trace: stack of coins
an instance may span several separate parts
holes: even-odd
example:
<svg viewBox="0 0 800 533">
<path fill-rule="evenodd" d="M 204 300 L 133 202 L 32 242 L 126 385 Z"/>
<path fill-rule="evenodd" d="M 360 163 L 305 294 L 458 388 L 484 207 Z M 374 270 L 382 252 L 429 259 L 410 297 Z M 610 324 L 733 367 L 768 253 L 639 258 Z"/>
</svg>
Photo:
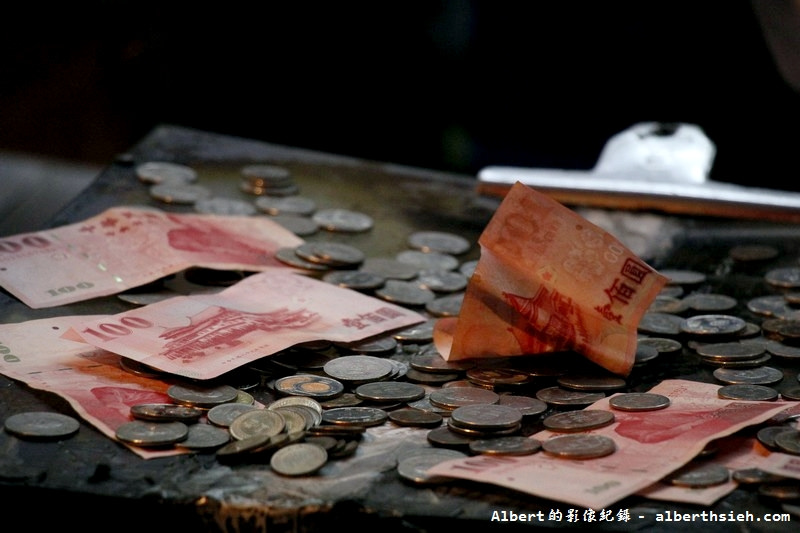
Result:
<svg viewBox="0 0 800 533">
<path fill-rule="evenodd" d="M 300 189 L 288 168 L 271 164 L 250 164 L 241 168 L 242 180 L 240 184 L 240 189 L 246 193 L 258 196 L 264 195 L 281 197 L 298 195 Z"/>
</svg>

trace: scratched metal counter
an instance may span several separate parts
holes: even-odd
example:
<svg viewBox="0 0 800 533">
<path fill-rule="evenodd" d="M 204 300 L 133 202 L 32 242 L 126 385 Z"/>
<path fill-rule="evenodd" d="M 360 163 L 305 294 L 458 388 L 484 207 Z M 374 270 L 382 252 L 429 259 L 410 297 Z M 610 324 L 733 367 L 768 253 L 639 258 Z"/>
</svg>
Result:
<svg viewBox="0 0 800 533">
<path fill-rule="evenodd" d="M 499 487 L 457 480 L 441 484 L 418 486 L 403 481 L 395 469 L 398 453 L 411 447 L 426 446 L 426 430 L 394 426 L 389 423 L 368 429 L 355 456 L 328 462 L 315 477 L 287 478 L 273 473 L 267 464 L 225 464 L 209 452 L 145 460 L 84 422 L 76 436 L 55 442 L 26 441 L 0 431 L 0 493 L 3 511 L 19 517 L 25 526 L 54 528 L 72 524 L 86 531 L 175 531 L 317 531 L 339 526 L 352 531 L 411 531 L 461 527 L 537 530 L 586 529 L 587 523 L 545 520 L 540 522 L 490 522 L 493 511 L 524 513 L 567 511 L 574 506 L 538 498 Z M 319 208 L 332 207 L 359 210 L 375 218 L 374 229 L 357 235 L 320 232 L 305 239 L 348 242 L 372 257 L 390 257 L 407 248 L 406 237 L 418 229 L 456 232 L 475 243 L 498 202 L 475 195 L 473 178 L 284 147 L 177 127 L 163 125 L 106 168 L 88 190 L 49 223 L 53 227 L 82 220 L 116 205 L 146 205 L 186 213 L 191 207 L 165 205 L 149 197 L 148 188 L 134 174 L 134 165 L 146 161 L 169 161 L 188 164 L 198 171 L 199 181 L 221 196 L 252 200 L 253 196 L 238 189 L 243 164 L 271 163 L 289 167 L 303 194 L 315 200 Z M 690 268 L 709 273 L 712 288 L 743 298 L 763 283 L 761 272 L 726 272 L 725 250 L 744 239 L 778 243 L 795 253 L 799 239 L 795 226 L 646 216 L 646 221 L 658 235 L 645 236 L 647 258 L 655 267 Z M 112 296 L 56 308 L 33 310 L 3 292 L 0 301 L 3 323 L 58 316 L 123 312 L 132 305 Z M 70 406 L 61 398 L 0 376 L 0 420 L 22 411 L 49 410 L 75 415 Z M 675 531 L 674 524 L 654 521 L 655 512 L 700 512 L 702 507 L 630 497 L 613 506 L 640 517 L 628 523 L 608 523 L 603 530 Z M 642 391 L 669 377 L 714 382 L 711 372 L 686 354 L 661 365 L 635 371 L 629 379 L 629 390 Z M 760 499 L 753 490 L 740 488 L 708 509 L 720 513 L 749 511 L 756 514 L 787 512 L 777 503 Z M 795 530 L 794 523 L 715 523 L 701 524 L 708 532 L 749 531 L 779 532 Z M 615 224 L 615 214 L 586 211 L 601 223 Z M 478 259 L 477 243 L 461 260 Z M 797 375 L 797 368 L 783 369 L 791 380 Z M 261 391 L 261 400 L 269 400 L 269 393 Z"/>
</svg>

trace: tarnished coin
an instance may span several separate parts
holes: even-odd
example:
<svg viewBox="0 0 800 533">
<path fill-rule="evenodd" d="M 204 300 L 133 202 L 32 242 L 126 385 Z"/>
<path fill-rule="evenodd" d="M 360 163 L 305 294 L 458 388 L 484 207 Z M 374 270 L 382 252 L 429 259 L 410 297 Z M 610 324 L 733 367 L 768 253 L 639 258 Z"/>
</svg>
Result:
<svg viewBox="0 0 800 533">
<path fill-rule="evenodd" d="M 238 390 L 230 385 L 174 384 L 167 389 L 167 393 L 171 400 L 177 404 L 197 407 L 200 408 L 209 408 L 223 403 L 236 402 L 238 395 Z"/>
<path fill-rule="evenodd" d="M 758 493 L 760 497 L 770 498 L 779 502 L 797 502 L 800 498 L 800 484 L 795 480 L 785 480 L 781 482 L 766 483 L 758 486 Z"/>
<path fill-rule="evenodd" d="M 442 423 L 444 417 L 440 414 L 435 412 L 422 410 L 409 407 L 393 410 L 388 412 L 388 417 L 391 422 L 401 426 L 412 427 L 432 428 L 439 427 Z"/>
<path fill-rule="evenodd" d="M 240 415 L 246 412 L 259 409 L 256 405 L 235 402 L 216 405 L 207 411 L 207 415 L 208 421 L 214 425 L 226 428 Z"/>
<path fill-rule="evenodd" d="M 777 390 L 763 385 L 743 384 L 732 384 L 718 388 L 718 397 L 725 399 L 751 401 L 773 401 L 779 399 L 779 394 Z"/>
<path fill-rule="evenodd" d="M 439 373 L 450 373 L 466 371 L 473 367 L 475 363 L 469 360 L 459 361 L 450 361 L 446 360 L 437 352 L 426 351 L 414 354 L 409 361 L 411 368 L 424 372 Z"/>
<path fill-rule="evenodd" d="M 319 401 L 328 400 L 336 397 L 340 395 L 344 392 L 344 387 L 343 383 L 331 377 L 321 376 L 310 374 L 298 374 L 277 379 L 273 385 L 277 393 L 288 395 L 294 395 L 311 397 Z"/>
<path fill-rule="evenodd" d="M 277 260 L 286 265 L 311 271 L 324 272 L 329 270 L 328 266 L 303 259 L 295 253 L 295 248 L 289 247 L 284 247 L 277 250 L 274 256 Z"/>
<path fill-rule="evenodd" d="M 784 480 L 787 478 L 756 468 L 746 468 L 733 471 L 731 475 L 733 480 L 740 484 L 757 485 L 764 483 L 772 483 Z"/>
<path fill-rule="evenodd" d="M 418 274 L 418 269 L 415 265 L 399 261 L 393 258 L 375 257 L 367 257 L 360 267 L 360 270 L 380 275 L 387 279 L 394 279 L 407 281 L 415 278 Z"/>
<path fill-rule="evenodd" d="M 449 460 L 467 457 L 467 454 L 456 450 L 452 450 L 438 448 L 419 452 L 405 457 L 398 462 L 397 471 L 400 477 L 409 482 L 422 485 L 440 483 L 450 480 L 450 478 L 445 476 L 437 476 L 426 473 L 429 469 L 436 465 Z"/>
<path fill-rule="evenodd" d="M 671 402 L 667 396 L 653 393 L 622 393 L 611 397 L 609 400 L 609 407 L 623 411 L 648 411 L 664 409 L 670 406 Z"/>
<path fill-rule="evenodd" d="M 473 439 L 464 435 L 459 434 L 452 431 L 446 426 L 431 429 L 427 434 L 426 438 L 428 442 L 437 447 L 460 450 L 463 449 L 467 449 L 468 445 Z"/>
<path fill-rule="evenodd" d="M 792 431 L 781 432 L 775 435 L 774 439 L 776 447 L 783 452 L 795 455 L 800 455 L 800 431 L 796 430 L 790 430 Z"/>
<path fill-rule="evenodd" d="M 244 412 L 238 416 L 230 423 L 228 428 L 232 437 L 237 440 L 241 440 L 258 435 L 266 435 L 273 436 L 283 432 L 286 426 L 285 420 L 280 413 L 273 410 L 261 409 L 257 409 Z"/>
<path fill-rule="evenodd" d="M 461 428 L 474 429 L 482 431 L 493 431 L 514 428 L 518 426 L 522 421 L 522 413 L 517 409 L 513 407 L 496 404 L 475 404 L 458 407 L 452 411 L 450 419 L 450 423 Z"/>
<path fill-rule="evenodd" d="M 433 405 L 447 409 L 453 410 L 462 406 L 477 404 L 493 404 L 499 402 L 499 395 L 493 391 L 479 388 L 463 387 L 452 387 L 439 389 L 432 391 L 429 396 L 430 401 Z"/>
<path fill-rule="evenodd" d="M 267 409 L 276 409 L 287 406 L 297 406 L 297 405 L 309 408 L 317 413 L 321 416 L 324 407 L 316 400 L 312 398 L 301 396 L 288 396 L 283 398 L 280 398 L 270 403 L 267 407 Z"/>
<path fill-rule="evenodd" d="M 790 426 L 780 425 L 782 426 L 767 426 L 760 429 L 756 432 L 756 437 L 759 442 L 770 450 L 777 450 L 777 445 L 775 441 L 776 436 L 785 432 L 791 432 L 798 431 Z"/>
<path fill-rule="evenodd" d="M 541 389 L 536 393 L 536 398 L 554 406 L 588 406 L 606 397 L 605 393 L 601 392 L 590 392 L 570 390 L 555 386 Z"/>
<path fill-rule="evenodd" d="M 317 210 L 311 217 L 318 225 L 321 228 L 329 231 L 350 233 L 351 232 L 365 232 L 372 228 L 374 223 L 372 217 L 364 213 L 347 209 L 339 208 L 328 208 Z"/>
<path fill-rule="evenodd" d="M 456 372 L 435 372 L 421 371 L 413 368 L 409 368 L 405 375 L 405 379 L 410 382 L 424 385 L 435 386 L 444 386 L 451 382 L 459 379 L 463 375 Z"/>
<path fill-rule="evenodd" d="M 729 342 L 715 343 L 705 344 L 697 347 L 696 353 L 705 358 L 717 361 L 725 361 L 755 359 L 763 355 L 765 351 L 764 347 L 753 343 Z"/>
<path fill-rule="evenodd" d="M 322 281 L 341 287 L 361 291 L 368 291 L 377 289 L 383 286 L 387 279 L 378 274 L 374 273 L 357 270 L 333 270 L 323 275 Z"/>
<path fill-rule="evenodd" d="M 138 376 L 158 379 L 164 376 L 164 372 L 149 365 L 144 364 L 129 358 L 122 356 L 119 359 L 120 368 L 130 373 Z"/>
<path fill-rule="evenodd" d="M 658 349 L 653 346 L 645 344 L 637 344 L 634 360 L 634 366 L 640 366 L 646 364 L 658 358 L 660 354 Z"/>
<path fill-rule="evenodd" d="M 786 300 L 783 295 L 767 295 L 753 298 L 747 301 L 747 309 L 756 314 L 769 317 L 794 317 L 798 316 L 798 310 L 790 305 Z"/>
<path fill-rule="evenodd" d="M 696 336 L 719 336 L 734 335 L 744 330 L 747 324 L 743 319 L 732 315 L 720 314 L 706 314 L 702 315 L 698 315 L 684 319 L 681 323 L 680 328 L 683 333 Z"/>
<path fill-rule="evenodd" d="M 362 251 L 355 247 L 344 243 L 322 242 L 308 242 L 295 247 L 295 253 L 304 260 L 314 263 L 322 264 L 333 268 L 352 267 L 356 267 L 365 260 L 365 255 Z"/>
<path fill-rule="evenodd" d="M 789 401 L 800 401 L 800 386 L 796 386 L 791 388 L 785 389 L 780 392 L 781 399 Z"/>
<path fill-rule="evenodd" d="M 436 319 L 430 319 L 424 322 L 393 331 L 392 335 L 398 342 L 412 344 L 430 343 L 433 339 L 433 332 L 436 321 Z"/>
<path fill-rule="evenodd" d="M 772 286 L 784 289 L 793 289 L 800 288 L 800 267 L 783 267 L 769 270 L 764 277 L 765 281 Z"/>
<path fill-rule="evenodd" d="M 422 287 L 415 282 L 411 281 L 388 279 L 383 286 L 374 291 L 375 296 L 384 300 L 390 302 L 405 306 L 417 307 L 425 305 L 432 301 L 436 298 L 436 294 L 429 289 Z"/>
<path fill-rule="evenodd" d="M 187 423 L 197 422 L 204 413 L 202 409 L 186 405 L 182 405 L 166 403 L 149 403 L 145 404 L 137 404 L 130 407 L 130 415 L 139 420 L 156 421 L 181 421 Z"/>
<path fill-rule="evenodd" d="M 774 258 L 779 255 L 779 251 L 775 246 L 756 244 L 743 244 L 732 247 L 727 254 L 736 261 L 743 262 L 766 261 Z"/>
<path fill-rule="evenodd" d="M 680 469 L 668 477 L 666 481 L 673 485 L 694 488 L 706 487 L 718 485 L 728 482 L 730 478 L 730 472 L 725 466 L 717 464 L 690 464 Z"/>
<path fill-rule="evenodd" d="M 551 438 L 542 442 L 542 450 L 546 453 L 560 458 L 571 459 L 586 459 L 597 458 L 613 454 L 616 450 L 616 443 L 610 438 L 602 435 L 578 433 L 574 434 L 562 435 Z"/>
<path fill-rule="evenodd" d="M 230 442 L 231 436 L 227 429 L 204 423 L 189 424 L 187 438 L 175 444 L 180 447 L 195 450 L 206 450 L 218 448 Z"/>
<path fill-rule="evenodd" d="M 158 161 L 149 161 L 136 166 L 135 172 L 139 180 L 148 184 L 173 183 L 190 183 L 196 181 L 198 176 L 196 171 L 189 166 L 175 163 Z"/>
<path fill-rule="evenodd" d="M 436 231 L 417 231 L 408 236 L 408 245 L 412 248 L 420 250 L 424 252 L 438 252 L 456 255 L 460 255 L 466 253 L 471 247 L 470 242 L 462 236 L 448 232 Z"/>
<path fill-rule="evenodd" d="M 612 391 L 622 389 L 628 385 L 624 378 L 608 375 L 594 375 L 588 374 L 586 375 L 567 375 L 561 376 L 556 379 L 558 385 L 564 388 L 583 391 Z"/>
<path fill-rule="evenodd" d="M 405 250 L 396 254 L 395 258 L 400 262 L 415 266 L 418 273 L 430 271 L 447 271 L 454 270 L 460 265 L 458 260 L 454 255 L 438 252 L 424 252 L 417 250 Z"/>
<path fill-rule="evenodd" d="M 541 449 L 541 441 L 534 438 L 522 436 L 503 436 L 484 439 L 477 439 L 469 443 L 469 448 L 472 453 L 490 455 L 508 455 L 515 456 L 530 455 L 537 452 Z"/>
<path fill-rule="evenodd" d="M 669 313 L 657 312 L 645 312 L 642 317 L 637 327 L 638 331 L 643 334 L 663 336 L 678 336 L 681 332 L 681 325 L 684 319 L 681 316 Z"/>
<path fill-rule="evenodd" d="M 135 420 L 130 422 L 124 423 L 117 428 L 115 434 L 117 439 L 125 443 L 143 447 L 162 447 L 172 445 L 187 438 L 188 434 L 188 426 L 182 422 L 150 422 L 139 420 Z"/>
<path fill-rule="evenodd" d="M 360 399 L 378 402 L 411 402 L 423 398 L 426 393 L 425 388 L 420 385 L 412 383 L 399 381 L 380 381 L 361 384 L 353 391 Z"/>
<path fill-rule="evenodd" d="M 477 367 L 466 370 L 466 377 L 469 381 L 494 388 L 513 386 L 521 386 L 530 384 L 533 379 L 531 375 L 523 371 L 510 368 L 485 368 Z"/>
<path fill-rule="evenodd" d="M 546 429 L 557 432 L 572 432 L 585 431 L 602 427 L 609 425 L 615 421 L 615 415 L 612 411 L 584 409 L 585 410 L 569 411 L 550 415 L 544 418 L 543 424 Z"/>
<path fill-rule="evenodd" d="M 380 335 L 348 343 L 335 343 L 336 346 L 356 353 L 356 354 L 377 356 L 381 354 L 388 355 L 393 354 L 398 344 L 392 336 Z M 394 366 L 401 364 L 400 362 L 389 359 L 384 359 Z M 393 372 L 389 377 L 394 379 L 399 376 Z"/>
<path fill-rule="evenodd" d="M 647 310 L 649 312 L 658 313 L 679 314 L 683 313 L 689 309 L 689 304 L 682 299 L 677 297 L 664 295 L 658 295 L 649 306 Z"/>
<path fill-rule="evenodd" d="M 323 368 L 324 372 L 329 376 L 341 382 L 345 382 L 349 384 L 359 384 L 374 381 L 378 381 L 388 377 L 394 372 L 394 366 L 386 359 L 375 356 L 365 355 L 347 355 L 332 359 L 325 364 Z"/>
<path fill-rule="evenodd" d="M 183 183 L 163 182 L 149 187 L 149 193 L 151 197 L 162 202 L 172 204 L 183 204 L 190 205 L 195 203 L 200 200 L 210 198 L 212 194 L 211 190 L 207 187 L 200 185 Z"/>
<path fill-rule="evenodd" d="M 219 197 L 210 197 L 197 200 L 193 205 L 194 210 L 199 213 L 204 214 L 232 215 L 245 216 L 254 215 L 257 211 L 254 205 L 250 202 L 233 198 Z"/>
<path fill-rule="evenodd" d="M 372 407 L 356 406 L 354 407 L 344 407 L 328 409 L 323 412 L 322 419 L 324 423 L 349 426 L 352 425 L 367 427 L 375 426 L 383 424 L 388 418 L 387 412 L 382 409 Z"/>
<path fill-rule="evenodd" d="M 779 382 L 783 379 L 783 372 L 775 368 L 766 366 L 745 369 L 723 368 L 714 369 L 713 376 L 720 381 L 727 384 L 773 385 Z"/>
<path fill-rule="evenodd" d="M 235 459 L 240 459 L 246 456 L 269 448 L 276 439 L 281 440 L 285 439 L 286 435 L 282 434 L 275 436 L 270 436 L 266 434 L 262 434 L 240 440 L 233 439 L 216 450 L 216 457 L 221 461 L 231 461 Z"/>
<path fill-rule="evenodd" d="M 282 197 L 268 196 L 260 196 L 255 200 L 254 204 L 257 209 L 267 214 L 272 215 L 290 214 L 304 216 L 311 216 L 317 209 L 316 203 L 313 199 L 303 196 L 295 195 Z"/>
<path fill-rule="evenodd" d="M 288 476 L 310 475 L 320 469 L 328 460 L 328 454 L 326 450 L 318 444 L 303 442 L 299 442 L 282 447 L 274 452 L 270 459 L 270 466 L 277 473 Z"/>
<path fill-rule="evenodd" d="M 5 420 L 4 427 L 7 432 L 22 438 L 41 439 L 53 439 L 71 436 L 79 430 L 80 424 L 75 418 L 59 413 L 44 411 L 31 411 L 11 415 Z"/>
</svg>

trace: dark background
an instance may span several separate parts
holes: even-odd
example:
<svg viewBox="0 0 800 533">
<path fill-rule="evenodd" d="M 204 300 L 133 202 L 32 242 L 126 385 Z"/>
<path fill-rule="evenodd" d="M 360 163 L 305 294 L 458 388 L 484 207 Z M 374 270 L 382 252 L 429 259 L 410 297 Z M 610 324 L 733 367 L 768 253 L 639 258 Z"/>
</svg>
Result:
<svg viewBox="0 0 800 533">
<path fill-rule="evenodd" d="M 201 3 L 97 0 L 79 3 L 29 2 L 4 9 L 0 46 L 0 148 L 103 164 L 133 145 L 158 124 L 169 123 L 283 144 L 409 165 L 473 174 L 488 164 L 591 169 L 608 137 L 640 121 L 688 122 L 701 126 L 719 149 L 711 177 L 724 181 L 796 189 L 799 95 L 780 76 L 749 1 L 528 2 L 480 1 Z"/>
</svg>

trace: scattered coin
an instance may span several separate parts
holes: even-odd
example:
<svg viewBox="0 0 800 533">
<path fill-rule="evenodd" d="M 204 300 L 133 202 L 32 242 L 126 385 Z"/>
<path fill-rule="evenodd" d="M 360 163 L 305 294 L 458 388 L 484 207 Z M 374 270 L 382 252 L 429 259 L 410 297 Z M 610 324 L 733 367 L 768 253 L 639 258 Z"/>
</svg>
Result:
<svg viewBox="0 0 800 533">
<path fill-rule="evenodd" d="M 733 384 L 721 387 L 718 391 L 718 397 L 725 399 L 751 401 L 773 401 L 779 399 L 779 394 L 777 390 L 763 385 L 743 384 Z"/>
<path fill-rule="evenodd" d="M 423 398 L 426 393 L 425 388 L 420 385 L 412 383 L 399 381 L 379 381 L 362 384 L 358 386 L 354 391 L 357 397 L 366 400 L 377 402 L 411 402 Z"/>
<path fill-rule="evenodd" d="M 416 282 L 391 279 L 387 279 L 383 286 L 375 290 L 374 295 L 384 300 L 401 305 L 415 307 L 424 306 L 432 301 L 436 298 L 436 294 L 431 290 L 417 284 Z"/>
<path fill-rule="evenodd" d="M 187 437 L 183 440 L 176 443 L 177 446 L 193 450 L 205 450 L 216 449 L 230 442 L 231 436 L 227 429 L 208 424 L 200 423 L 188 425 L 188 430 Z"/>
<path fill-rule="evenodd" d="M 327 375 L 341 382 L 345 382 L 349 384 L 360 384 L 372 381 L 378 381 L 388 377 L 393 373 L 394 367 L 387 359 L 368 355 L 346 355 L 332 359 L 325 364 L 323 369 Z"/>
<path fill-rule="evenodd" d="M 197 200 L 193 205 L 194 210 L 199 213 L 204 214 L 232 215 L 245 216 L 253 215 L 258 211 L 251 202 L 231 198 L 221 197 L 211 197 Z"/>
<path fill-rule="evenodd" d="M 433 391 L 428 395 L 432 405 L 452 410 L 462 406 L 477 404 L 493 404 L 499 402 L 499 395 L 492 391 L 480 388 L 459 387 L 437 389 Z"/>
<path fill-rule="evenodd" d="M 238 390 L 230 385 L 214 385 L 176 384 L 170 386 L 167 390 L 167 394 L 173 402 L 177 404 L 202 408 L 209 408 L 224 403 L 235 402 L 238 396 Z"/>
<path fill-rule="evenodd" d="M 460 265 L 458 260 L 454 255 L 437 252 L 424 252 L 417 250 L 406 250 L 398 253 L 395 257 L 397 261 L 411 265 L 417 268 L 417 273 L 432 271 L 450 271 L 455 269 Z"/>
<path fill-rule="evenodd" d="M 465 294 L 461 293 L 450 294 L 443 296 L 439 296 L 429 301 L 425 305 L 425 310 L 434 317 L 454 317 L 459 315 L 463 302 Z"/>
<path fill-rule="evenodd" d="M 320 469 L 328 460 L 328 454 L 324 447 L 317 444 L 304 442 L 299 442 L 282 447 L 275 452 L 270 459 L 270 467 L 276 472 L 283 475 L 291 476 L 308 475 L 313 473 Z"/>
<path fill-rule="evenodd" d="M 748 369 L 741 369 L 719 368 L 713 371 L 713 376 L 720 381 L 727 384 L 773 385 L 779 382 L 783 379 L 783 372 L 772 367 L 764 366 Z"/>
<path fill-rule="evenodd" d="M 316 234 L 319 230 L 319 226 L 310 218 L 303 216 L 285 213 L 285 214 L 270 215 L 270 220 L 277 223 L 289 231 L 298 236 L 308 236 Z"/>
<path fill-rule="evenodd" d="M 772 483 L 785 480 L 786 479 L 782 476 L 767 472 L 758 468 L 746 468 L 733 471 L 731 475 L 733 480 L 740 484 L 755 485 L 766 483 Z"/>
<path fill-rule="evenodd" d="M 776 448 L 786 453 L 796 455 L 800 455 L 800 431 L 793 429 L 789 431 L 777 433 L 774 437 Z"/>
<path fill-rule="evenodd" d="M 745 360 L 757 358 L 763 355 L 765 351 L 764 347 L 753 343 L 729 342 L 715 343 L 705 344 L 696 348 L 696 353 L 702 357 L 717 361 Z"/>
<path fill-rule="evenodd" d="M 322 417 L 323 422 L 338 425 L 356 425 L 366 427 L 376 426 L 384 423 L 388 418 L 387 412 L 381 409 L 373 407 L 356 406 L 354 407 L 344 407 L 328 409 L 323 412 Z"/>
<path fill-rule="evenodd" d="M 210 189 L 202 185 L 181 183 L 165 182 L 150 186 L 149 193 L 151 197 L 162 202 L 172 204 L 193 204 L 200 200 L 209 198 L 213 195 Z"/>
<path fill-rule="evenodd" d="M 198 176 L 195 170 L 188 166 L 176 163 L 156 161 L 149 161 L 136 166 L 135 172 L 140 181 L 149 184 L 172 183 L 184 184 L 196 181 Z"/>
<path fill-rule="evenodd" d="M 228 428 L 235 418 L 246 412 L 258 409 L 260 408 L 254 405 L 250 405 L 243 403 L 234 402 L 217 405 L 209 409 L 207 413 L 207 418 L 210 423 L 221 427 Z"/>
<path fill-rule="evenodd" d="M 187 423 L 197 422 L 204 413 L 202 409 L 190 406 L 166 403 L 149 403 L 147 404 L 137 404 L 130 407 L 130 415 L 139 420 L 156 421 L 181 421 Z"/>
<path fill-rule="evenodd" d="M 283 215 L 287 214 L 303 216 L 311 216 L 317 209 L 316 203 L 313 199 L 302 196 L 295 195 L 282 197 L 266 196 L 260 196 L 255 200 L 254 204 L 257 209 L 269 215 Z"/>
<path fill-rule="evenodd" d="M 648 312 L 644 313 L 637 327 L 638 331 L 643 334 L 647 334 L 661 336 L 678 336 L 681 332 L 681 325 L 684 319 L 680 316 L 675 314 L 659 312 Z"/>
<path fill-rule="evenodd" d="M 466 253 L 471 247 L 470 241 L 456 234 L 438 231 L 417 231 L 408 236 L 408 245 L 413 248 L 426 252 L 439 252 L 454 255 L 460 255 Z"/>
<path fill-rule="evenodd" d="M 756 244 L 743 244 L 732 247 L 729 251 L 729 256 L 734 260 L 742 262 L 765 261 L 777 257 L 779 253 L 779 250 L 773 246 Z"/>
<path fill-rule="evenodd" d="M 551 405 L 560 407 L 569 406 L 585 406 L 590 405 L 606 397 L 605 393 L 601 392 L 589 392 L 570 390 L 556 386 L 540 389 L 536 394 L 536 398 L 541 400 Z"/>
<path fill-rule="evenodd" d="M 324 265 L 333 268 L 353 268 L 359 265 L 365 259 L 365 255 L 362 251 L 355 247 L 344 243 L 324 242 L 308 242 L 298 246 L 295 250 L 296 254 L 303 259 L 310 262 Z"/>
<path fill-rule="evenodd" d="M 290 266 L 311 271 L 319 271 L 324 272 L 330 269 L 325 265 L 306 260 L 298 256 L 295 252 L 295 248 L 284 247 L 277 250 L 274 256 L 278 261 Z"/>
<path fill-rule="evenodd" d="M 695 293 L 685 296 L 682 301 L 693 310 L 705 313 L 721 313 L 733 310 L 737 305 L 737 299 L 723 294 L 699 293 Z"/>
<path fill-rule="evenodd" d="M 690 464 L 667 478 L 668 483 L 678 486 L 694 488 L 706 487 L 718 485 L 728 482 L 730 478 L 730 471 L 724 466 L 716 464 Z"/>
<path fill-rule="evenodd" d="M 795 289 L 800 288 L 800 267 L 782 267 L 780 268 L 772 269 L 765 274 L 764 278 L 767 283 L 773 286 L 783 289 Z"/>
<path fill-rule="evenodd" d="M 756 437 L 759 442 L 770 450 L 776 450 L 777 446 L 774 438 L 780 433 L 796 431 L 795 429 L 789 426 L 767 426 L 757 430 Z"/>
<path fill-rule="evenodd" d="M 719 314 L 706 314 L 702 315 L 697 315 L 683 320 L 680 327 L 682 332 L 691 335 L 706 337 L 734 335 L 742 331 L 746 328 L 746 322 L 742 319 L 733 315 Z"/>
<path fill-rule="evenodd" d="M 442 423 L 444 417 L 440 414 L 435 412 L 422 410 L 409 407 L 408 408 L 396 409 L 388 412 L 388 417 L 391 422 L 401 426 L 412 427 L 432 428 L 439 427 Z"/>
<path fill-rule="evenodd" d="M 250 410 L 242 413 L 233 420 L 229 425 L 229 431 L 232 437 L 237 440 L 241 440 L 258 435 L 264 435 L 273 436 L 284 432 L 286 425 L 285 419 L 275 410 L 260 409 Z"/>
<path fill-rule="evenodd" d="M 501 394 L 497 403 L 499 405 L 513 407 L 520 411 L 523 416 L 534 416 L 545 412 L 548 407 L 547 403 L 536 398 L 514 394 Z"/>
<path fill-rule="evenodd" d="M 317 224 L 321 228 L 329 231 L 351 233 L 364 232 L 370 230 L 373 226 L 373 220 L 368 214 L 341 208 L 329 208 L 316 211 L 311 217 Z"/>
<path fill-rule="evenodd" d="M 541 449 L 541 441 L 534 438 L 522 436 L 503 436 L 484 439 L 477 439 L 469 443 L 469 449 L 472 453 L 490 455 L 510 455 L 514 456 L 529 455 L 535 453 Z"/>
<path fill-rule="evenodd" d="M 150 422 L 139 420 L 135 420 L 130 422 L 124 423 L 117 428 L 115 434 L 117 439 L 125 443 L 143 447 L 159 447 L 170 446 L 187 438 L 188 434 L 188 426 L 182 422 Z"/>
<path fill-rule="evenodd" d="M 516 428 L 522 421 L 522 413 L 517 409 L 513 407 L 496 404 L 476 404 L 472 405 L 467 405 L 456 408 L 451 414 L 450 423 L 461 428 L 472 429 L 483 431 L 498 431 L 511 428 Z"/>
<path fill-rule="evenodd" d="M 408 281 L 414 278 L 418 275 L 418 269 L 415 265 L 408 263 L 399 261 L 393 258 L 367 257 L 359 269 L 363 271 L 377 274 L 387 279 L 394 279 Z"/>
<path fill-rule="evenodd" d="M 422 287 L 438 293 L 454 293 L 462 290 L 466 288 L 468 282 L 468 278 L 459 272 L 455 271 L 427 271 L 420 274 L 415 281 Z"/>
<path fill-rule="evenodd" d="M 668 284 L 685 285 L 697 285 L 705 282 L 707 278 L 705 274 L 697 271 L 680 269 L 663 269 L 658 272 L 668 278 Z"/>
<path fill-rule="evenodd" d="M 623 393 L 612 396 L 609 400 L 609 406 L 615 409 L 623 411 L 648 411 L 664 409 L 670 406 L 671 402 L 669 398 L 663 395 L 651 393 Z"/>
<path fill-rule="evenodd" d="M 397 471 L 401 478 L 412 483 L 421 485 L 426 484 L 442 483 L 451 479 L 445 476 L 435 476 L 427 473 L 428 470 L 434 466 L 448 460 L 467 457 L 465 453 L 456 450 L 438 449 L 435 449 L 413 454 L 404 458 L 398 462 Z"/>
<path fill-rule="evenodd" d="M 579 433 L 575 434 L 562 435 L 551 438 L 542 442 L 542 450 L 547 453 L 554 456 L 567 459 L 588 459 L 597 458 L 613 454 L 616 450 L 616 445 L 611 438 L 601 435 Z"/>
<path fill-rule="evenodd" d="M 67 437 L 77 433 L 81 424 L 73 417 L 59 413 L 44 411 L 31 411 L 11 415 L 4 421 L 4 427 L 6 431 L 18 437 L 36 439 L 51 439 Z"/>
<path fill-rule="evenodd" d="M 319 401 L 328 400 L 336 397 L 340 395 L 344 392 L 344 385 L 336 379 L 329 377 L 310 374 L 297 374 L 277 379 L 274 384 L 276 392 L 286 395 L 295 395 L 311 397 Z"/>
<path fill-rule="evenodd" d="M 570 411 L 553 414 L 544 418 L 543 423 L 545 429 L 557 432 L 570 432 L 585 431 L 602 427 L 612 424 L 615 420 L 614 412 L 602 410 L 583 409 L 585 410 Z"/>
<path fill-rule="evenodd" d="M 625 379 L 615 376 L 593 375 L 565 375 L 557 378 L 558 385 L 564 388 L 583 391 L 612 391 L 622 389 L 628 385 Z"/>
<path fill-rule="evenodd" d="M 369 291 L 377 289 L 383 286 L 387 279 L 378 274 L 359 270 L 333 270 L 323 275 L 323 281 L 342 287 L 360 291 Z"/>
</svg>

